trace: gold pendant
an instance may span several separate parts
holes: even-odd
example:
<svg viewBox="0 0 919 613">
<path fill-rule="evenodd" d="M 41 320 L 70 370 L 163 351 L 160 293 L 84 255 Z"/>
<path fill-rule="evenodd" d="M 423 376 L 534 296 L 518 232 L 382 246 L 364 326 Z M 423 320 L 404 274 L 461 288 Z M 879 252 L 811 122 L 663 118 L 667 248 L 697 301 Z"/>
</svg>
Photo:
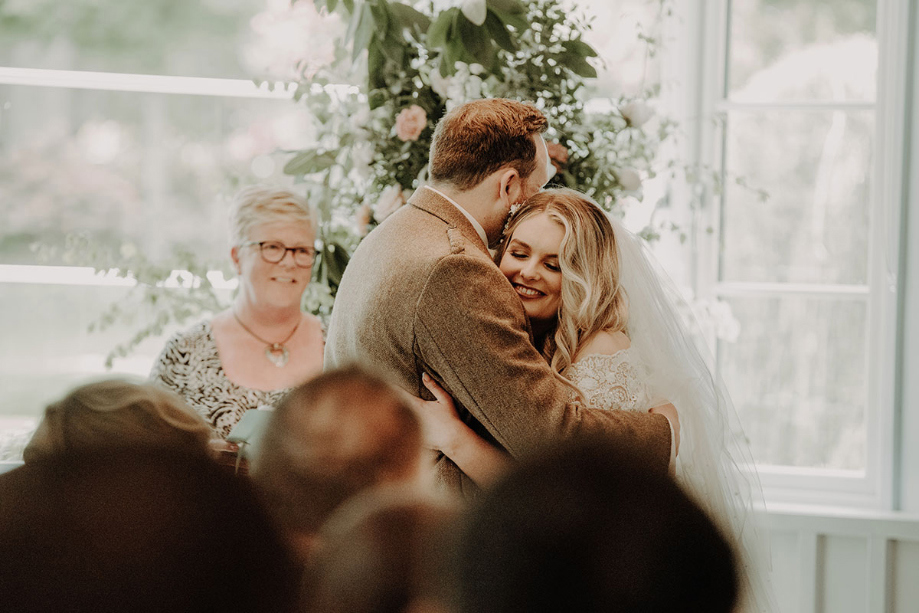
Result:
<svg viewBox="0 0 919 613">
<path fill-rule="evenodd" d="M 277 367 L 283 367 L 289 362 L 289 351 L 285 345 L 276 343 L 266 347 L 265 353 L 267 358 Z"/>
</svg>

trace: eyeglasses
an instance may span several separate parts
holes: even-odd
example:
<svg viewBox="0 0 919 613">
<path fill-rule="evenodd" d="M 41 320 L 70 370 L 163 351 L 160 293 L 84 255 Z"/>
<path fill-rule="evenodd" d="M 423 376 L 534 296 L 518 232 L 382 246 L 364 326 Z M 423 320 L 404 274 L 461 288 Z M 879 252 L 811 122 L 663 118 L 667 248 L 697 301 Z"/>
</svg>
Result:
<svg viewBox="0 0 919 613">
<path fill-rule="evenodd" d="M 272 263 L 279 263 L 285 258 L 288 251 L 292 252 L 294 261 L 297 266 L 304 268 L 310 267 L 315 262 L 316 250 L 311 247 L 287 247 L 282 243 L 275 241 L 247 241 L 240 246 L 244 247 L 252 245 L 258 245 L 261 257 L 265 262 Z"/>
</svg>

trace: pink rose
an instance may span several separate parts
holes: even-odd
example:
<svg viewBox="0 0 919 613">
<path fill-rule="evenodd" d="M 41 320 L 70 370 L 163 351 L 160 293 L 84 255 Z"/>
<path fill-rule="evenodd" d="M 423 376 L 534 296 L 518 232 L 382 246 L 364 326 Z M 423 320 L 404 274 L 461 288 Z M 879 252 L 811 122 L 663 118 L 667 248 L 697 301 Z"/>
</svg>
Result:
<svg viewBox="0 0 919 613">
<path fill-rule="evenodd" d="M 382 192 L 376 204 L 373 208 L 373 217 L 377 222 L 381 222 L 403 205 L 405 201 L 403 191 L 401 185 L 395 185 L 387 188 Z"/>
<path fill-rule="evenodd" d="M 367 234 L 367 228 L 372 219 L 373 211 L 369 204 L 364 203 L 357 210 L 355 216 L 355 224 L 358 235 L 362 237 Z"/>
<path fill-rule="evenodd" d="M 562 172 L 568 161 L 568 149 L 559 143 L 551 142 L 546 143 L 548 155 L 553 166 L 555 166 L 557 172 Z"/>
<path fill-rule="evenodd" d="M 416 141 L 427 124 L 427 113 L 423 108 L 417 105 L 413 105 L 402 110 L 396 118 L 395 128 L 397 137 L 403 141 Z"/>
</svg>

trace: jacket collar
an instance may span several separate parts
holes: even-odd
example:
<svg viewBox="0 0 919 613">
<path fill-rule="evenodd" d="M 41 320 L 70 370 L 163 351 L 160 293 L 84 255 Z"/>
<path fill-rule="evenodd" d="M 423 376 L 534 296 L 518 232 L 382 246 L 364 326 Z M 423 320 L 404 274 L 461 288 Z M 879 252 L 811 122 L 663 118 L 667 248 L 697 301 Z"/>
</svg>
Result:
<svg viewBox="0 0 919 613">
<path fill-rule="evenodd" d="M 476 229 L 463 212 L 453 203 L 434 190 L 422 188 L 416 190 L 408 202 L 412 206 L 435 216 L 460 232 L 468 243 L 474 244 L 483 253 L 491 259 L 491 254 Z"/>
</svg>

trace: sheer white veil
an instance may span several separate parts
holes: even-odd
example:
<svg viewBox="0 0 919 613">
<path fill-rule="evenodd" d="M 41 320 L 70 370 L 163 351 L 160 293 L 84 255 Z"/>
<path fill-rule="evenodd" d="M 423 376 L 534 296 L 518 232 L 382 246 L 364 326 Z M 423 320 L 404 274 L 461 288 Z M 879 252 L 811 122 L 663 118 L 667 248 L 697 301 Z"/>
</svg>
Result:
<svg viewBox="0 0 919 613">
<path fill-rule="evenodd" d="M 741 612 L 774 613 L 776 608 L 771 579 L 771 559 L 761 513 L 764 509 L 762 491 L 747 441 L 724 383 L 705 360 L 709 352 L 688 305 L 641 239 L 630 232 L 617 219 L 611 218 L 620 259 L 620 285 L 626 294 L 628 306 L 628 333 L 634 353 L 648 372 L 647 384 L 653 406 L 669 402 L 676 406 L 681 424 L 681 443 L 677 459 L 677 478 L 687 492 L 712 516 L 735 546 L 741 568 Z"/>
</svg>

